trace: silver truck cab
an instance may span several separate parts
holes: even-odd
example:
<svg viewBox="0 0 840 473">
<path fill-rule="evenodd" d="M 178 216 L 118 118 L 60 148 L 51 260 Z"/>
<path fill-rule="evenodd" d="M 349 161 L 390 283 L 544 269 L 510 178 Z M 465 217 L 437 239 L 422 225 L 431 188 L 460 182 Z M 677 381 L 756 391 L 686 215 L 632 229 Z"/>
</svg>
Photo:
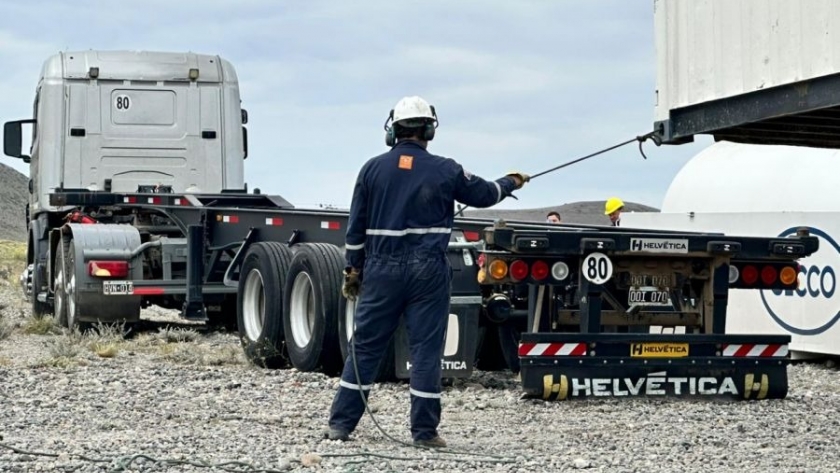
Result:
<svg viewBox="0 0 840 473">
<path fill-rule="evenodd" d="M 120 192 L 134 192 L 152 189 L 164 189 L 173 192 L 219 193 L 225 190 L 245 190 L 243 161 L 247 156 L 246 112 L 241 109 L 237 75 L 231 63 L 217 56 L 193 53 L 129 51 L 81 51 L 56 53 L 44 62 L 36 90 L 33 119 L 5 123 L 4 131 L 4 152 L 30 163 L 30 219 L 39 213 L 63 210 L 49 206 L 49 194 L 57 189 L 81 189 Z M 28 156 L 21 152 L 21 124 L 32 123 L 32 145 Z"/>
</svg>

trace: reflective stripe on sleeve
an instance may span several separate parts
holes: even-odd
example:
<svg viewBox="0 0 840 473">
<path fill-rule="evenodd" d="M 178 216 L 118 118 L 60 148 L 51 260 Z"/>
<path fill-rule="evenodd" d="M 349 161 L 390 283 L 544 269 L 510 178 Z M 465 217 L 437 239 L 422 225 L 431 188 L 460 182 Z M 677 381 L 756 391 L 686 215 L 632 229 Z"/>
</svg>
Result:
<svg viewBox="0 0 840 473">
<path fill-rule="evenodd" d="M 364 248 L 364 243 L 358 244 L 353 244 L 345 243 L 345 248 L 348 250 L 360 250 Z"/>
<path fill-rule="evenodd" d="M 496 203 L 498 204 L 502 199 L 503 195 L 502 194 L 502 190 L 500 184 L 497 182 L 493 181 L 493 185 L 494 184 L 497 191 L 497 195 L 498 195 Z"/>
</svg>

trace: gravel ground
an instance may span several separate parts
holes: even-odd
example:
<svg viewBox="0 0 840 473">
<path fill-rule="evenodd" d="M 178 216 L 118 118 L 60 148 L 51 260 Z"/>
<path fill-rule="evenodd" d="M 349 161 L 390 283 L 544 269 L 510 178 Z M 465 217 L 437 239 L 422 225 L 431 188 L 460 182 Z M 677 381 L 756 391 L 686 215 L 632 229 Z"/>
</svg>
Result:
<svg viewBox="0 0 840 473">
<path fill-rule="evenodd" d="M 214 463 L 240 461 L 266 470 L 371 471 L 608 471 L 612 472 L 729 471 L 831 472 L 840 469 L 840 371 L 829 363 L 796 364 L 790 368 L 790 394 L 784 401 L 730 402 L 643 399 L 560 402 L 521 400 L 519 386 L 511 374 L 481 372 L 446 389 L 441 433 L 451 447 L 469 454 L 434 453 L 397 444 L 382 434 L 367 415 L 349 443 L 321 439 L 337 380 L 317 374 L 256 369 L 244 361 L 235 335 L 169 327 L 122 340 L 107 330 L 95 338 L 69 334 L 26 334 L 40 329 L 28 317 L 15 288 L 0 287 L 0 436 L 0 471 L 212 471 L 208 467 L 156 463 L 152 459 Z M 402 383 L 375 386 L 372 402 L 376 421 L 394 438 L 408 443 L 408 387 Z M 164 322 L 169 315 L 161 310 L 143 315 Z M 12 452 L 8 447 L 56 456 Z M 245 471 L 242 466 L 228 463 L 228 471 Z M 82 461 L 82 455 L 101 462 Z"/>
</svg>

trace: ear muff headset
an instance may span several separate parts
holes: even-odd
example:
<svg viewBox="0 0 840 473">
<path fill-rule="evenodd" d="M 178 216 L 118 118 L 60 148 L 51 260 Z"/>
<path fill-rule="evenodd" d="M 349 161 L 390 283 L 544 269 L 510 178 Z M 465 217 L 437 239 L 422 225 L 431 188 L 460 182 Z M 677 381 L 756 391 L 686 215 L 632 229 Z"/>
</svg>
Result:
<svg viewBox="0 0 840 473">
<path fill-rule="evenodd" d="M 427 123 L 423 126 L 423 131 L 422 138 L 426 141 L 434 140 L 436 129 L 439 125 L 439 121 L 436 112 L 435 107 L 430 105 L 431 112 L 434 118 L 433 122 Z M 394 110 L 391 109 L 384 125 L 384 129 L 386 133 L 385 141 L 387 146 L 392 147 L 396 144 L 396 138 L 394 128 L 393 126 L 389 126 L 389 122 L 393 122 Z"/>
</svg>

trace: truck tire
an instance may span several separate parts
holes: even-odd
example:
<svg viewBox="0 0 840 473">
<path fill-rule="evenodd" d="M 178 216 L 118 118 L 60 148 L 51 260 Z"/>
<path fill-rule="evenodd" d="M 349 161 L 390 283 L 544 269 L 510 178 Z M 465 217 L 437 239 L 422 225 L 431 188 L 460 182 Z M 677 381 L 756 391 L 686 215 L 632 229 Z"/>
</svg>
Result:
<svg viewBox="0 0 840 473">
<path fill-rule="evenodd" d="M 342 360 L 345 362 L 351 354 L 351 345 L 350 340 L 353 334 L 354 321 L 355 315 L 355 303 L 342 297 L 342 307 L 343 309 L 339 315 L 338 324 L 339 337 Z M 396 375 L 396 358 L 395 349 L 396 331 L 385 348 L 375 382 L 382 382 L 395 381 L 398 379 Z"/>
<path fill-rule="evenodd" d="M 284 352 L 283 317 L 283 289 L 291 257 L 291 251 L 280 242 L 260 242 L 251 246 L 246 255 L 241 266 L 237 296 L 237 323 L 240 341 L 247 359 L 256 365 L 264 368 L 273 369 L 288 367 L 288 360 Z"/>
<path fill-rule="evenodd" d="M 338 322 L 341 299 L 343 256 L 339 248 L 334 245 L 322 243 L 307 243 L 299 245 L 290 265 L 284 292 L 284 328 L 286 343 L 291 363 L 297 369 L 305 372 L 319 370 L 328 375 L 340 374 L 342 363 L 339 341 Z"/>
<path fill-rule="evenodd" d="M 71 329 L 78 329 L 83 332 L 90 328 L 92 324 L 79 322 L 79 294 L 76 290 L 76 272 L 75 249 L 75 241 L 71 238 L 62 245 L 62 258 L 64 275 L 64 287 L 65 307 L 67 327 Z"/>
<path fill-rule="evenodd" d="M 54 313 L 57 323 L 63 327 L 68 327 L 67 309 L 66 276 L 67 272 L 65 268 L 66 263 L 65 258 L 66 250 L 65 246 L 66 242 L 61 240 L 57 249 L 57 253 L 55 262 L 54 295 Z"/>
</svg>

